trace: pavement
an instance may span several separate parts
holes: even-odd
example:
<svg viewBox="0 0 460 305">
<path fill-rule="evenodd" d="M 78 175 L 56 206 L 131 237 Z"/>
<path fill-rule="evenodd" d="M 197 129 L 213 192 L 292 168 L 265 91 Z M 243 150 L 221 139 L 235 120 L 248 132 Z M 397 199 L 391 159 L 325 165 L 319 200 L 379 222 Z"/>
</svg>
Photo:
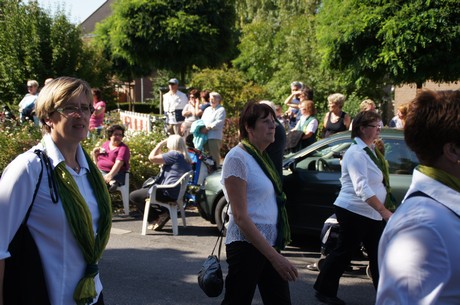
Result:
<svg viewBox="0 0 460 305">
<path fill-rule="evenodd" d="M 106 305 L 177 305 L 220 304 L 224 294 L 216 298 L 209 298 L 202 292 L 197 283 L 197 274 L 206 257 L 210 254 L 217 238 L 218 232 L 215 226 L 200 217 L 196 209 L 186 211 L 186 227 L 181 226 L 182 222 L 179 218 L 179 235 L 173 237 L 170 220 L 161 231 L 155 231 L 149 230 L 145 236 L 140 235 L 142 220 L 123 216 L 114 216 L 110 240 L 102 258 L 100 262 L 100 272 L 104 288 L 104 297 Z M 314 291 L 312 287 L 318 272 L 308 270 L 305 265 L 314 263 L 319 256 L 319 240 L 299 238 L 297 242 L 287 248 L 283 253 L 298 269 L 299 277 L 297 281 L 290 284 L 292 304 L 321 304 L 314 297 Z M 365 273 L 366 262 L 356 262 L 355 271 L 345 274 L 341 280 L 338 296 L 344 300 L 350 305 L 374 304 L 375 292 L 371 282 Z M 225 261 L 225 247 L 222 248 L 221 263 L 225 277 L 227 270 L 227 265 Z M 263 304 L 257 291 L 252 303 L 256 305 Z"/>
</svg>

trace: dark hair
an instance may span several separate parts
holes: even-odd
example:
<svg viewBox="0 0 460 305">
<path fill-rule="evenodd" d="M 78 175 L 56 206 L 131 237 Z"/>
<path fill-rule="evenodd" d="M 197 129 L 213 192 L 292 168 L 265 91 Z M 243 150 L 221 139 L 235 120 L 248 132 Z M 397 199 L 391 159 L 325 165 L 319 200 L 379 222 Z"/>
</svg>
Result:
<svg viewBox="0 0 460 305">
<path fill-rule="evenodd" d="M 107 130 L 107 135 L 109 139 L 117 129 L 118 130 L 122 131 L 122 136 L 124 136 L 125 128 L 123 126 L 119 125 L 114 125 L 110 126 Z"/>
<path fill-rule="evenodd" d="M 96 97 L 99 102 L 102 98 L 102 93 L 100 89 L 96 88 L 92 88 L 92 93 L 95 97 L 96 95 Z"/>
<path fill-rule="evenodd" d="M 202 90 L 200 93 L 200 97 L 204 99 L 208 104 L 209 102 L 210 95 L 210 91 L 208 90 Z"/>
<path fill-rule="evenodd" d="M 353 120 L 351 135 L 352 138 L 359 137 L 362 135 L 360 128 L 363 127 L 367 126 L 377 121 L 381 121 L 381 117 L 378 113 L 370 111 L 361 111 L 363 112 L 359 112 Z"/>
<path fill-rule="evenodd" d="M 189 91 L 189 94 L 190 98 L 192 96 L 195 98 L 200 98 L 200 91 L 197 89 L 193 89 Z"/>
<path fill-rule="evenodd" d="M 443 153 L 443 146 L 448 143 L 453 143 L 460 147 L 460 90 L 452 91 L 437 91 L 425 90 L 418 94 L 409 105 L 404 130 L 405 139 L 407 144 L 415 153 L 422 164 L 432 166 L 439 158 Z"/>
<path fill-rule="evenodd" d="M 306 86 L 303 86 L 302 91 L 301 89 L 301 94 L 305 95 L 305 99 L 309 100 L 313 100 L 313 89 L 310 88 Z"/>
<path fill-rule="evenodd" d="M 276 119 L 276 115 L 273 109 L 269 105 L 260 103 L 255 101 L 248 101 L 245 105 L 240 115 L 239 122 L 239 127 L 240 139 L 248 139 L 248 133 L 246 129 L 247 127 L 254 128 L 256 124 L 257 119 L 261 118 L 265 118 L 271 114 Z"/>
</svg>

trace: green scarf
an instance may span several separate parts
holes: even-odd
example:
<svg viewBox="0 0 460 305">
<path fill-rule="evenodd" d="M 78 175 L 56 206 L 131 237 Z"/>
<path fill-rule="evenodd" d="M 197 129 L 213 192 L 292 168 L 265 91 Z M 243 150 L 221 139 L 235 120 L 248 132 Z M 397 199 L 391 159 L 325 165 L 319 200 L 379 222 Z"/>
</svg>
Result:
<svg viewBox="0 0 460 305">
<path fill-rule="evenodd" d="M 418 165 L 416 168 L 418 171 L 439 182 L 460 193 L 460 179 L 459 179 L 452 175 L 440 169 L 423 165 Z"/>
<path fill-rule="evenodd" d="M 97 295 L 95 287 L 94 277 L 98 274 L 98 262 L 109 239 L 110 234 L 112 214 L 111 207 L 111 200 L 107 188 L 100 172 L 90 158 L 88 154 L 84 151 L 89 168 L 88 180 L 93 189 L 97 202 L 100 215 L 98 227 L 98 231 L 95 238 L 92 222 L 92 216 L 84 198 L 81 194 L 75 181 L 72 176 L 68 171 L 64 162 L 59 163 L 54 169 L 54 173 L 58 188 L 58 192 L 61 199 L 66 216 L 74 236 L 81 250 L 87 264 L 85 273 L 75 289 L 73 297 L 78 305 L 83 305 L 92 301 Z"/>
<path fill-rule="evenodd" d="M 367 145 L 364 149 L 369 156 L 381 171 L 383 175 L 383 183 L 386 189 L 386 196 L 384 205 L 387 209 L 391 211 L 395 211 L 397 207 L 396 205 L 396 201 L 394 197 L 391 192 L 389 177 L 389 168 L 388 163 L 379 149 L 374 149 L 375 155 L 372 151 Z M 356 143 L 355 139 L 352 143 Z"/>
<path fill-rule="evenodd" d="M 261 152 L 247 140 L 243 138 L 242 144 L 246 150 L 256 161 L 266 175 L 271 181 L 274 187 L 275 191 L 278 210 L 277 229 L 277 237 L 275 243 L 275 248 L 279 251 L 284 249 L 291 241 L 290 231 L 287 213 L 285 205 L 286 201 L 286 196 L 282 189 L 282 180 L 272 161 L 266 152 Z"/>
</svg>

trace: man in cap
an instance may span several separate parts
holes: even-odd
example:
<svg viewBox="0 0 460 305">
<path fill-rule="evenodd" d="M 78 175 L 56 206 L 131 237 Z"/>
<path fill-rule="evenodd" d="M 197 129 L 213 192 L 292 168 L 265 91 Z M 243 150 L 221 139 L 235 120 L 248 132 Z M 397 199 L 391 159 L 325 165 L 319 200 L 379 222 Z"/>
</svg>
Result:
<svg viewBox="0 0 460 305">
<path fill-rule="evenodd" d="M 299 97 L 300 93 L 300 91 L 303 87 L 302 83 L 298 81 L 293 81 L 290 86 L 291 88 L 291 92 L 290 96 L 286 99 L 284 103 L 289 107 L 286 113 L 288 115 L 290 123 L 290 129 L 294 128 L 297 122 L 300 117 L 299 107 L 300 101 Z"/>
<path fill-rule="evenodd" d="M 185 118 L 182 115 L 182 110 L 188 104 L 188 99 L 186 95 L 182 92 L 178 90 L 179 82 L 176 78 L 173 78 L 168 81 L 169 91 L 163 95 L 163 106 L 164 112 L 167 118 L 168 130 L 169 134 L 176 134 L 180 135 L 180 127 Z"/>
</svg>

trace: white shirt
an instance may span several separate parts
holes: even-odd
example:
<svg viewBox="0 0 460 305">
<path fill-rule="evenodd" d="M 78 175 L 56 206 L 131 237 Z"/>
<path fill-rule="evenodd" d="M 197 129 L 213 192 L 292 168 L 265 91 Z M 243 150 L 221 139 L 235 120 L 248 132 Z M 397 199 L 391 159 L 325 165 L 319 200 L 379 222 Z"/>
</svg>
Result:
<svg viewBox="0 0 460 305">
<path fill-rule="evenodd" d="M 342 162 L 342 169 L 341 182 L 342 186 L 339 194 L 334 203 L 334 205 L 338 206 L 357 214 L 375 220 L 382 220 L 381 215 L 365 201 L 375 195 L 384 204 L 386 196 L 386 189 L 383 183 L 383 176 L 382 172 L 363 149 L 367 146 L 360 138 L 356 137 L 355 140 L 357 144 L 352 144 L 349 149 L 345 152 Z"/>
<path fill-rule="evenodd" d="M 64 211 L 61 200 L 56 204 L 51 201 L 46 170 L 44 165 L 41 183 L 27 223 L 30 231 L 37 245 L 42 262 L 51 305 L 60 305 L 75 304 L 73 297 L 74 289 L 84 273 L 86 266 L 82 253 L 72 232 Z M 39 144 L 27 152 L 20 155 L 7 166 L 0 181 L 0 259 L 5 259 L 9 257 L 8 246 L 24 218 L 31 202 L 38 179 L 41 167 L 39 159 L 33 152 L 36 147 L 43 150 L 43 146 Z M 99 213 L 95 196 L 86 176 L 89 171 L 88 164 L 80 146 L 77 152 L 77 159 L 81 167 L 80 174 L 67 167 L 87 203 L 93 218 L 93 229 L 97 230 L 99 217 Z M 44 139 L 47 153 L 50 159 L 53 168 L 64 159 L 62 155 L 51 139 L 50 135 L 45 135 Z M 98 274 L 95 278 L 97 297 L 102 290 L 102 286 Z"/>
<path fill-rule="evenodd" d="M 37 99 L 38 95 L 34 95 L 27 93 L 24 97 L 20 102 L 18 106 L 19 106 L 19 110 L 20 114 L 22 114 L 22 110 L 28 107 L 34 103 L 35 103 L 36 99 Z"/>
<path fill-rule="evenodd" d="M 204 123 L 206 127 L 211 128 L 207 133 L 208 139 L 215 139 L 222 140 L 223 134 L 223 129 L 225 124 L 226 112 L 224 108 L 219 103 L 214 109 L 211 105 L 205 109 L 201 118 Z"/>
<path fill-rule="evenodd" d="M 302 115 L 296 125 L 294 129 L 296 130 L 300 130 L 305 133 L 303 134 L 308 134 L 309 132 L 314 133 L 315 133 L 318 127 L 318 120 L 315 118 L 310 121 L 306 127 L 302 125 L 304 125 L 306 121 L 310 116 L 304 116 Z M 304 128 L 300 129 L 298 129 L 302 127 Z"/>
<path fill-rule="evenodd" d="M 175 94 L 171 91 L 170 91 L 163 95 L 163 105 L 164 113 L 167 115 L 168 119 L 168 124 L 177 124 L 182 122 L 177 122 L 175 115 L 175 110 L 182 110 L 188 103 L 188 99 L 186 95 L 182 92 L 178 90 Z"/>
<path fill-rule="evenodd" d="M 223 186 L 223 191 L 227 202 L 230 202 L 224 182 L 227 177 L 234 176 L 246 181 L 247 186 L 246 192 L 248 215 L 262 234 L 272 246 L 276 243 L 277 232 L 276 228 L 278 212 L 274 187 L 271 181 L 265 174 L 256 161 L 250 154 L 240 147 L 236 146 L 229 151 L 224 161 L 222 172 L 221 182 Z M 226 237 L 226 244 L 236 241 L 247 241 L 246 239 L 234 221 L 233 215 L 230 207 L 228 212 L 229 216 L 229 220 Z"/>
<path fill-rule="evenodd" d="M 401 304 L 400 305 L 460 304 L 460 249 L 458 245 L 460 233 L 460 193 L 429 177 L 414 169 L 412 184 L 407 195 L 419 190 L 432 197 L 415 196 L 405 200 L 390 219 L 380 240 L 379 249 L 379 262 L 380 278 L 377 293 L 377 305 Z"/>
</svg>

